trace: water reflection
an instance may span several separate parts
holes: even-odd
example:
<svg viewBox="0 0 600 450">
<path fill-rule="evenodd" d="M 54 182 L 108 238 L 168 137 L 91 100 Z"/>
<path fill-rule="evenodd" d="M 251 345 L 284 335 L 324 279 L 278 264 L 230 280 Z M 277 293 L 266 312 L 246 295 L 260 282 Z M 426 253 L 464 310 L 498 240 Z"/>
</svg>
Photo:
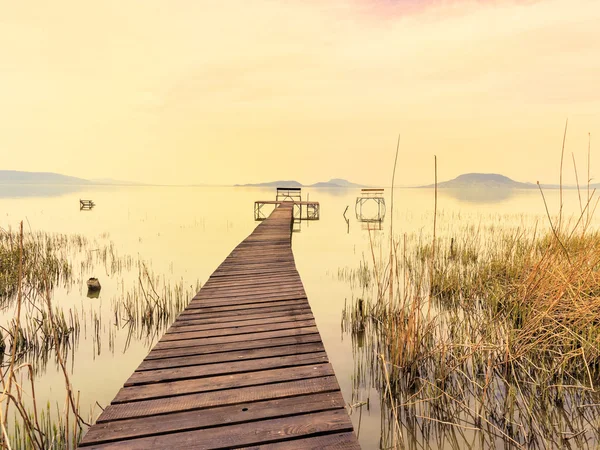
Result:
<svg viewBox="0 0 600 450">
<path fill-rule="evenodd" d="M 442 196 L 447 196 L 455 199 L 461 202 L 479 204 L 477 203 L 485 204 L 505 202 L 510 200 L 523 193 L 523 190 L 512 189 L 508 188 L 489 188 L 485 189 L 479 188 L 444 188 L 437 191 Z M 526 190 L 527 193 L 536 193 L 536 190 Z"/>
<path fill-rule="evenodd" d="M 86 296 L 91 299 L 95 299 L 99 298 L 100 294 L 100 290 L 88 290 Z"/>
<path fill-rule="evenodd" d="M 385 217 L 385 203 L 378 201 L 384 199 L 367 198 L 365 202 L 359 202 L 360 198 L 358 198 L 356 206 L 356 219 L 361 225 L 362 230 L 367 230 L 379 231 L 383 230 L 383 224 Z M 373 206 L 369 212 L 365 212 L 364 203 L 371 203 L 373 204 L 367 206 Z"/>
<path fill-rule="evenodd" d="M 530 367 L 507 375 L 500 366 L 490 369 L 490 363 L 485 358 L 481 361 L 466 354 L 465 361 L 458 370 L 450 363 L 445 367 L 425 357 L 418 366 L 400 366 L 390 361 L 389 344 L 385 329 L 387 325 L 369 321 L 358 322 L 347 320 L 342 327 L 351 335 L 354 358 L 353 391 L 351 405 L 361 406 L 375 400 L 367 395 L 372 388 L 376 390 L 375 398 L 382 406 L 378 447 L 384 449 L 458 449 L 521 448 L 544 449 L 549 448 L 596 449 L 600 438 L 598 408 L 598 392 L 570 385 L 539 386 L 534 381 Z M 528 376 L 532 378 L 532 382 L 518 381 Z M 449 350 L 448 361 L 455 350 Z M 355 308 L 352 314 L 356 315 L 360 308 Z M 444 377 L 439 376 L 439 372 L 446 373 Z"/>
<path fill-rule="evenodd" d="M 0 184 L 0 198 L 19 198 L 36 197 L 40 198 L 47 197 L 58 197 L 79 192 L 85 188 L 89 188 L 89 186 L 71 185 L 61 185 L 11 184 Z"/>
<path fill-rule="evenodd" d="M 251 209 L 256 199 L 273 198 L 274 190 L 261 188 L 157 187 L 83 187 L 71 186 L 57 187 L 78 190 L 55 198 L 46 196 L 44 188 L 37 186 L 37 196 L 23 200 L 6 196 L 5 186 L 0 186 L 0 228 L 14 228 L 20 220 L 28 218 L 27 228 L 55 233 L 80 234 L 90 240 L 89 252 L 103 251 L 108 240 L 114 242 L 114 247 L 106 247 L 106 256 L 115 253 L 134 255 L 134 260 L 151 260 L 155 275 L 152 280 L 160 275 L 161 282 L 188 289 L 197 279 L 205 280 L 237 244 L 256 227 Z M 81 410 L 88 410 L 96 404 L 107 405 L 148 352 L 149 346 L 162 334 L 162 326 L 147 327 L 142 320 L 125 325 L 130 315 L 137 316 L 127 302 L 134 285 L 139 286 L 138 265 L 125 277 L 108 277 L 101 272 L 104 292 L 97 301 L 86 298 L 85 281 L 95 273 L 80 269 L 79 261 L 74 261 L 78 283 L 82 288 L 58 289 L 55 293 L 56 305 L 68 314 L 70 309 L 78 313 L 81 324 L 81 340 L 71 338 L 72 384 L 81 394 Z M 324 211 L 317 223 L 302 222 L 302 233 L 295 234 L 293 244 L 294 257 L 313 310 L 326 349 L 347 403 L 352 401 L 354 364 L 361 364 L 353 358 L 351 338 L 340 339 L 340 313 L 346 300 L 355 297 L 352 288 L 334 278 L 339 268 L 354 267 L 362 260 L 371 258 L 368 235 L 360 227 L 382 229 L 383 222 L 363 222 L 360 215 L 355 223 L 348 208 L 345 225 L 340 219 L 346 207 L 355 203 L 357 190 L 319 189 L 318 197 L 311 192 L 310 199 L 319 201 Z M 449 195 L 440 195 L 438 225 L 440 232 L 448 232 L 457 224 L 490 222 L 502 228 L 507 225 L 506 215 L 511 214 L 512 222 L 520 223 L 524 214 L 545 221 L 546 212 L 536 193 L 516 190 L 507 201 L 486 204 L 460 201 Z M 397 189 L 393 214 L 396 233 L 417 232 L 431 226 L 433 206 L 432 189 Z M 364 448 L 378 448 L 380 439 L 380 419 L 386 422 L 389 410 L 384 408 L 380 418 L 379 396 L 372 389 L 369 406 L 355 407 L 351 417 L 356 428 L 360 425 L 360 442 Z M 36 394 L 42 403 L 64 404 L 65 394 L 55 387 L 65 384 L 57 375 L 55 359 L 51 356 L 48 371 L 40 370 L 42 384 Z M 98 205 L 92 214 L 81 213 L 77 207 L 80 198 L 93 198 Z M 578 211 L 577 191 L 564 192 L 566 209 L 575 202 Z M 558 191 L 550 191 L 546 196 L 551 207 L 559 204 Z M 359 335 L 356 345 L 372 354 L 372 347 Z M 96 330 L 100 332 L 101 349 L 92 347 Z M 366 402 L 368 387 L 351 404 Z M 97 265 L 112 273 L 112 257 L 107 262 Z M 1 320 L 6 325 L 13 316 L 12 311 L 6 311 Z M 138 290 L 141 305 L 146 305 L 145 296 Z M 192 297 L 185 292 L 181 296 L 187 300 Z"/>
<path fill-rule="evenodd" d="M 364 221 L 358 220 L 361 225 L 361 230 L 366 231 L 382 231 L 383 229 L 383 220 L 372 220 Z"/>
</svg>

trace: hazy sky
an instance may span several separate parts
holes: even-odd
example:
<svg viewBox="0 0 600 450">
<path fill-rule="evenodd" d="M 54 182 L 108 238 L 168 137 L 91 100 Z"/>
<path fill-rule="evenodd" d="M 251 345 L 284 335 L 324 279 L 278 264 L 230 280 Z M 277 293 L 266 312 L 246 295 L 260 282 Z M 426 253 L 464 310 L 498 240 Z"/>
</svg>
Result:
<svg viewBox="0 0 600 450">
<path fill-rule="evenodd" d="M 389 183 L 398 132 L 402 135 L 397 183 L 406 185 L 432 182 L 434 153 L 438 155 L 440 180 L 466 172 L 499 172 L 522 181 L 557 182 L 564 120 L 569 117 L 565 171 L 572 178 L 571 152 L 576 152 L 581 178 L 585 178 L 588 132 L 592 132 L 592 175 L 600 182 L 600 2 L 596 0 L 485 1 L 439 0 L 53 0 L 0 0 L 0 169 L 51 171 L 89 178 L 108 177 L 144 182 L 186 184 L 229 184 L 294 178 L 307 183 L 338 176 L 369 184 Z"/>
</svg>

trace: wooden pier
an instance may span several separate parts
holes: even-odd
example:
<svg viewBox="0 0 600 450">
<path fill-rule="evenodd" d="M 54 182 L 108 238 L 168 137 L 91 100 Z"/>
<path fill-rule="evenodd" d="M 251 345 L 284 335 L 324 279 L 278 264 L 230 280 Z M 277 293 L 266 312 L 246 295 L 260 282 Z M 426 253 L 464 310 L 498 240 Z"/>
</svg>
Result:
<svg viewBox="0 0 600 450">
<path fill-rule="evenodd" d="M 294 205 L 290 202 L 277 207 L 267 220 L 260 223 L 252 234 L 233 250 L 132 375 L 84 437 L 80 445 L 84 448 L 133 449 L 212 449 L 247 448 L 284 449 L 360 449 L 332 367 L 329 362 L 296 267 L 291 247 L 291 232 Z"/>
</svg>

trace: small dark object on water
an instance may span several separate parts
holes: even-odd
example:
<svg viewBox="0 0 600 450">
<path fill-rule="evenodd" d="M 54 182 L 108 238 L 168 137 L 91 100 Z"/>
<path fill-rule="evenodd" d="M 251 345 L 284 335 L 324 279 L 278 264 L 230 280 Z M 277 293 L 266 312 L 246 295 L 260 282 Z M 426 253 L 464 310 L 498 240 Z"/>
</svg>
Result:
<svg viewBox="0 0 600 450">
<path fill-rule="evenodd" d="M 91 210 L 95 205 L 95 203 L 91 200 L 84 200 L 80 199 L 80 210 Z"/>
<path fill-rule="evenodd" d="M 101 287 L 101 286 L 98 279 L 96 278 L 89 278 L 87 282 L 87 286 L 89 291 L 100 291 Z"/>
</svg>

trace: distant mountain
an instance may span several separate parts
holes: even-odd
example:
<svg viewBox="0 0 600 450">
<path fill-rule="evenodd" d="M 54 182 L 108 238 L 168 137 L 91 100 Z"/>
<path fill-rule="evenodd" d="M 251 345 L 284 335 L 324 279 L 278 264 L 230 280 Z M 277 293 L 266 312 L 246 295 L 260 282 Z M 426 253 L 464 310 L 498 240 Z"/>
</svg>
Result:
<svg viewBox="0 0 600 450">
<path fill-rule="evenodd" d="M 49 172 L 33 172 L 9 170 L 0 170 L 0 184 L 10 184 L 14 185 L 19 184 L 67 185 L 117 185 L 126 186 L 139 185 L 139 183 L 117 180 L 110 178 L 93 179 L 91 180 Z"/>
<path fill-rule="evenodd" d="M 320 187 L 327 188 L 358 188 L 365 187 L 364 185 L 353 183 L 348 181 L 344 179 L 335 178 L 330 180 L 327 182 L 321 182 L 315 183 L 307 187 L 311 187 L 320 188 Z"/>
<path fill-rule="evenodd" d="M 302 184 L 294 180 L 278 180 L 280 181 L 266 182 L 264 183 L 246 184 L 241 185 L 237 184 L 234 186 L 251 187 L 302 187 Z"/>
<path fill-rule="evenodd" d="M 74 185 L 87 185 L 92 183 L 88 180 L 49 172 L 29 172 L 9 170 L 0 170 L 0 184 L 51 184 Z"/>
<path fill-rule="evenodd" d="M 467 189 L 476 188 L 494 188 L 527 189 L 532 189 L 537 188 L 537 184 L 517 182 L 503 175 L 497 174 L 473 173 L 467 173 L 459 176 L 451 180 L 438 183 L 436 187 L 441 188 Z M 424 188 L 432 188 L 436 185 L 420 186 Z"/>
<path fill-rule="evenodd" d="M 236 185 L 234 186 L 255 187 L 301 187 L 324 188 L 356 188 L 365 187 L 364 185 L 356 184 L 344 179 L 335 178 L 325 182 L 318 182 L 310 185 L 306 185 L 294 180 L 284 180 L 269 182 L 252 184 Z"/>
</svg>

